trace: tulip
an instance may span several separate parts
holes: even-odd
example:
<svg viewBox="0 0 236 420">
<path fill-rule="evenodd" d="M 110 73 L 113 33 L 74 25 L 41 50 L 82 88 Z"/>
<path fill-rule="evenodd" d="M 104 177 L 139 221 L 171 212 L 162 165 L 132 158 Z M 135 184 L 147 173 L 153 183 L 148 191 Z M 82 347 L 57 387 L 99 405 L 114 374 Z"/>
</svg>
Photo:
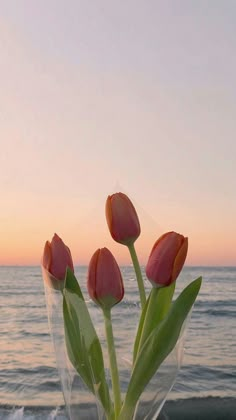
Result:
<svg viewBox="0 0 236 420">
<path fill-rule="evenodd" d="M 44 277 L 48 284 L 55 288 L 62 288 L 58 283 L 62 283 L 65 279 L 66 271 L 68 266 L 74 273 L 73 261 L 72 260 L 71 253 L 69 249 L 64 243 L 60 237 L 55 233 L 51 242 L 47 241 L 45 244 L 43 256 L 42 260 L 42 264 L 44 275 Z"/>
<path fill-rule="evenodd" d="M 187 255 L 188 245 L 188 239 L 182 235 L 175 232 L 168 232 L 161 236 L 155 243 L 152 249 L 146 268 L 146 273 L 147 277 L 150 281 L 154 287 L 163 287 L 168 286 L 176 280 L 184 264 Z"/>
<path fill-rule="evenodd" d="M 87 285 L 89 294 L 92 300 L 96 302 L 100 306 L 106 309 L 108 309 L 112 307 L 116 304 L 121 301 L 124 295 L 124 291 L 123 282 L 119 267 L 114 257 L 110 251 L 106 248 L 102 248 L 97 250 L 93 255 L 89 264 L 88 272 Z"/>
<path fill-rule="evenodd" d="M 141 231 L 140 226 L 139 220 L 135 209 L 132 203 L 128 197 L 124 193 L 119 192 L 107 197 L 106 206 L 106 217 L 108 226 L 112 237 L 115 241 L 127 246 L 129 250 L 135 271 L 139 289 L 140 299 L 141 305 L 143 309 L 146 302 L 146 297 L 144 285 L 141 271 L 136 252 L 134 245 L 134 243 L 139 236 Z"/>
<path fill-rule="evenodd" d="M 108 350 L 110 368 L 114 400 L 115 417 L 117 418 L 122 404 L 119 380 L 119 375 L 117 363 L 111 316 L 111 308 L 119 302 L 121 301 L 124 295 L 124 291 L 123 282 L 119 267 L 112 253 L 107 248 L 103 248 L 97 250 L 93 255 L 90 261 L 88 271 L 87 285 L 89 294 L 92 300 L 100 306 L 103 312 Z"/>
<path fill-rule="evenodd" d="M 124 193 L 119 192 L 107 197 L 106 206 L 106 218 L 107 222 L 112 238 L 117 242 L 125 245 L 129 245 L 134 243 L 140 234 L 140 225 L 138 217 L 135 209 L 132 203 L 128 197 Z"/>
</svg>

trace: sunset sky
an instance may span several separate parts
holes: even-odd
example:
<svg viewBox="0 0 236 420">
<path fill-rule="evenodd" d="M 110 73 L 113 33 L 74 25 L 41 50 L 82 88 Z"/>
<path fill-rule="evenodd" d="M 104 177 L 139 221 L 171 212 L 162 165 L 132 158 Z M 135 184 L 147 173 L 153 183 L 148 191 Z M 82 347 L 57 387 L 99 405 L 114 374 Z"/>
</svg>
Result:
<svg viewBox="0 0 236 420">
<path fill-rule="evenodd" d="M 76 264 L 87 264 L 92 253 L 99 247 L 108 246 L 121 264 L 130 262 L 126 248 L 113 242 L 107 229 L 104 208 L 107 195 L 117 191 L 125 192 L 132 199 L 140 218 L 142 233 L 136 244 L 141 261 L 144 265 L 154 242 L 165 231 L 174 230 L 189 237 L 188 265 L 236 265 L 236 2 L 232 0 L 165 1 L 161 0 L 129 0 L 122 2 L 107 0 L 82 1 L 70 0 L 13 1 L 2 0 L 1 4 L 0 25 L 0 186 L 1 196 L 0 219 L 0 264 L 39 264 L 45 242 L 57 232 L 71 249 Z"/>
</svg>

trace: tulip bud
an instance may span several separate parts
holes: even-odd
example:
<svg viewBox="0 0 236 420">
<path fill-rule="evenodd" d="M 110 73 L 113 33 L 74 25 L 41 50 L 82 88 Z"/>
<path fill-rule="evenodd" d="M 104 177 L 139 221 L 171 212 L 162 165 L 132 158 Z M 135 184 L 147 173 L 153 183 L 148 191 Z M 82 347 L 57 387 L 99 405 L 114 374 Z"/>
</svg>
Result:
<svg viewBox="0 0 236 420">
<path fill-rule="evenodd" d="M 55 233 L 50 244 L 49 240 L 45 244 L 43 256 L 42 261 L 42 265 L 44 269 L 49 274 L 47 275 L 45 274 L 44 278 L 47 278 L 47 282 L 52 283 L 55 288 L 55 281 L 64 281 L 66 273 L 67 267 L 74 271 L 73 263 L 70 251 L 68 247 L 64 243 L 60 237 Z"/>
<path fill-rule="evenodd" d="M 88 291 L 91 299 L 104 309 L 109 309 L 121 301 L 124 295 L 124 289 L 123 282 L 120 270 L 118 265 L 114 257 L 110 251 L 106 248 L 102 248 L 97 250 L 93 255 L 90 261 L 88 270 L 87 285 Z"/>
<path fill-rule="evenodd" d="M 132 203 L 128 197 L 124 193 L 119 192 L 107 197 L 106 206 L 106 218 L 107 222 L 112 238 L 117 242 L 125 245 L 129 245 L 134 243 L 140 234 L 140 225 L 138 217 L 135 209 Z"/>
<path fill-rule="evenodd" d="M 157 240 L 152 249 L 146 268 L 146 273 L 147 277 L 150 281 L 154 287 L 163 287 L 168 286 L 176 280 L 184 264 L 187 255 L 188 245 L 188 239 L 181 235 L 175 232 L 168 232 L 163 235 Z"/>
</svg>

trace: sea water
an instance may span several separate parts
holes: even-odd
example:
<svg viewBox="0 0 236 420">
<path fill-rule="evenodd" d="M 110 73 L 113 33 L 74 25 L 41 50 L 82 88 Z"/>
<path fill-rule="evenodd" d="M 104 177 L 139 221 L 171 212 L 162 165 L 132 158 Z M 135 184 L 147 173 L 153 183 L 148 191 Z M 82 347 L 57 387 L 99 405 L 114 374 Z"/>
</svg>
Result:
<svg viewBox="0 0 236 420">
<path fill-rule="evenodd" d="M 203 281 L 201 290 L 193 311 L 186 339 L 183 365 L 162 412 L 160 417 L 164 419 L 231 419 L 236 419 L 236 267 L 185 267 L 177 282 L 177 293 L 192 280 L 202 275 Z M 0 419 L 16 420 L 27 419 L 66 419 L 66 414 L 49 331 L 44 291 L 40 267 L 10 267 L 2 266 L 0 270 Z M 122 272 L 127 289 L 134 302 L 138 302 L 138 296 L 136 292 L 136 283 L 132 267 L 122 267 Z M 85 291 L 87 267 L 76 268 L 76 274 Z M 127 341 L 130 336 L 127 322 Z"/>
</svg>

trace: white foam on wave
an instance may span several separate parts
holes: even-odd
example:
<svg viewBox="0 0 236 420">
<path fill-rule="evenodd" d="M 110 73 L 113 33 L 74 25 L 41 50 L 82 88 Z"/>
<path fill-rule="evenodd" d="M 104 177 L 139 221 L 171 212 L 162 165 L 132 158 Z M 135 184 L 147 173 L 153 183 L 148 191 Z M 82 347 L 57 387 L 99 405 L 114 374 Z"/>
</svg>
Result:
<svg viewBox="0 0 236 420">
<path fill-rule="evenodd" d="M 22 420 L 24 416 L 24 407 L 20 407 L 22 408 L 16 409 L 10 414 L 9 415 L 7 418 L 7 420 Z"/>
<path fill-rule="evenodd" d="M 55 420 L 58 418 L 60 407 L 57 407 L 47 414 L 43 413 L 28 413 L 24 411 L 24 407 L 20 408 L 15 409 L 17 408 L 12 409 L 11 413 L 4 417 L 5 420 L 33 420 L 37 419 L 42 420 L 48 419 L 46 420 Z M 0 419 L 2 418 L 0 413 Z"/>
<path fill-rule="evenodd" d="M 52 420 L 56 419 L 59 409 L 59 407 L 55 408 L 54 411 L 53 409 L 49 415 L 48 420 Z"/>
</svg>

